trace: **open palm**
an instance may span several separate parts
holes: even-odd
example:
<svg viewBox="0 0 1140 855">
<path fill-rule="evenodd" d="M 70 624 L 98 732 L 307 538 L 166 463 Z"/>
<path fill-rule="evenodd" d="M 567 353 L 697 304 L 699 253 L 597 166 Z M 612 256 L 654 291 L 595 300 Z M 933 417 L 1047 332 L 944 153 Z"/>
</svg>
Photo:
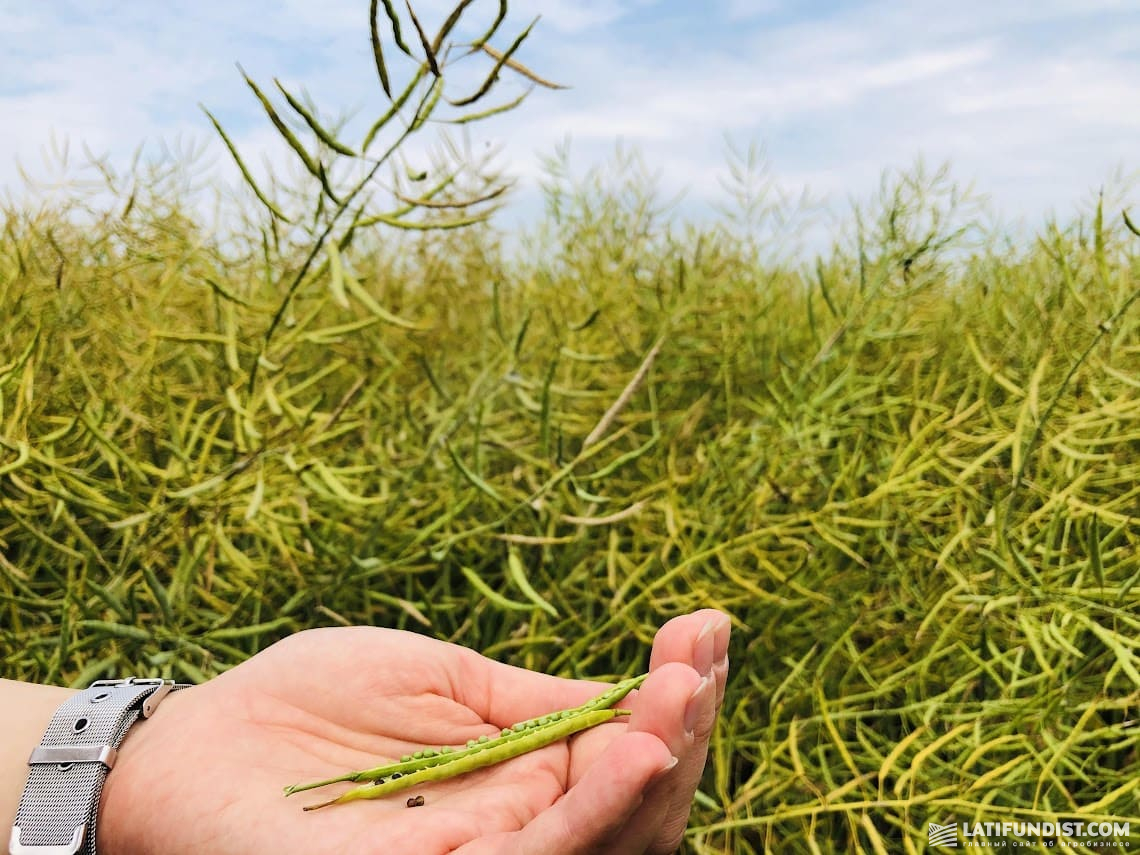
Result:
<svg viewBox="0 0 1140 855">
<path fill-rule="evenodd" d="M 352 784 L 284 797 L 284 786 L 381 764 L 424 746 L 454 745 L 553 710 L 578 705 L 605 688 L 602 684 L 556 678 L 496 663 L 467 649 L 405 632 L 364 627 L 315 630 L 293 635 L 216 679 L 167 697 L 153 718 L 133 729 L 106 784 L 98 829 L 100 853 L 306 853 L 490 853 L 669 852 L 677 847 L 704 761 L 707 742 L 727 669 L 728 623 L 722 614 L 707 610 L 670 621 L 655 639 L 650 678 L 624 703 L 634 714 L 499 765 L 382 799 L 303 812 L 301 806 L 323 800 Z M 424 795 L 424 807 L 408 809 L 407 797 Z"/>
</svg>

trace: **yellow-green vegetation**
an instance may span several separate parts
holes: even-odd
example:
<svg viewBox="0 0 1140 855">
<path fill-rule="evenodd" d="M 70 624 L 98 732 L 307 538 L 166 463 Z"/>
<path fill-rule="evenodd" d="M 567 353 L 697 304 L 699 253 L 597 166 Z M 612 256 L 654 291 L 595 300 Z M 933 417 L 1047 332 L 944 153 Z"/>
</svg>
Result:
<svg viewBox="0 0 1140 855">
<path fill-rule="evenodd" d="M 823 851 L 923 848 L 926 821 L 1094 816 L 1137 819 L 1139 565 L 1135 559 L 1140 399 L 1136 240 L 1098 216 L 1045 234 L 1021 251 L 920 251 L 924 241 L 884 225 L 922 219 L 905 204 L 865 223 L 861 248 L 836 250 L 806 269 L 762 265 L 716 227 L 678 237 L 627 198 L 571 198 L 543 230 L 543 261 L 505 257 L 486 228 L 374 242 L 342 260 L 343 294 L 326 270 L 300 287 L 251 391 L 248 382 L 285 275 L 232 235 L 223 240 L 136 177 L 135 201 L 77 225 L 82 197 L 65 207 L 7 209 L 0 252 L 0 563 L 0 648 L 5 676 L 72 683 L 133 671 L 203 681 L 292 630 L 356 622 L 411 628 L 538 670 L 592 675 L 637 669 L 657 624 L 694 607 L 718 606 L 734 617 L 733 673 L 688 842 L 692 852 Z"/>
<path fill-rule="evenodd" d="M 551 182 L 547 220 L 508 253 L 485 222 L 460 228 L 392 230 L 389 220 L 454 225 L 493 191 L 474 183 L 455 199 L 446 187 L 386 216 L 330 201 L 349 197 L 312 155 L 305 189 L 269 188 L 239 216 L 200 213 L 178 168 L 111 175 L 102 195 L 7 206 L 0 231 L 0 649 L 5 677 L 78 684 L 133 672 L 204 681 L 288 633 L 311 626 L 364 623 L 413 629 L 528 667 L 572 676 L 638 673 L 655 628 L 671 616 L 709 605 L 733 616 L 732 674 L 685 846 L 693 853 L 924 851 L 928 822 L 1110 819 L 1140 830 L 1140 562 L 1136 560 L 1140 490 L 1140 240 L 1103 207 L 1017 246 L 963 226 L 941 181 L 906 175 L 886 187 L 879 210 L 856 214 L 850 236 L 809 264 L 781 260 L 725 224 L 680 227 L 636 184 Z M 297 145 L 332 158 L 316 129 Z M 305 200 L 324 200 L 303 219 Z"/>
</svg>

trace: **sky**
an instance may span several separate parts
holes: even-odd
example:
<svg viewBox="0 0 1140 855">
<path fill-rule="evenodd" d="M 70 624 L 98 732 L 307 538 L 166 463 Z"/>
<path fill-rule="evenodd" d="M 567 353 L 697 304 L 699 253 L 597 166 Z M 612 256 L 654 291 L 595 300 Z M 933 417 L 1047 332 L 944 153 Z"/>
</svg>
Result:
<svg viewBox="0 0 1140 855">
<path fill-rule="evenodd" d="M 519 181 L 501 222 L 525 222 L 541 212 L 542 162 L 562 146 L 574 171 L 614 162 L 616 147 L 637 153 L 665 196 L 680 194 L 679 212 L 699 220 L 725 202 L 731 149 L 758 148 L 773 185 L 792 198 L 805 191 L 833 212 L 874 197 L 884 173 L 949 163 L 953 179 L 983 195 L 995 219 L 1035 228 L 1051 216 L 1065 218 L 1086 207 L 1102 187 L 1114 203 L 1135 204 L 1140 155 L 1140 9 L 1134 0 L 960 0 L 956 3 L 873 0 L 516 0 L 495 43 L 503 49 L 521 28 L 539 19 L 517 57 L 544 77 L 571 87 L 560 91 L 536 89 L 518 110 L 468 128 L 472 144 L 500 151 L 497 162 Z M 324 117 L 350 117 L 344 133 L 355 141 L 386 106 L 370 56 L 367 0 L 40 0 L 34 4 L 0 0 L 0 193 L 46 193 L 60 174 L 58 152 L 66 142 L 75 163 L 83 146 L 124 167 L 141 144 L 145 156 L 197 150 L 225 181 L 237 176 L 199 104 L 213 111 L 257 170 L 284 170 L 289 159 L 234 64 L 268 87 L 274 77 L 311 97 Z M 475 0 L 457 33 L 457 40 L 481 33 L 498 9 L 494 0 Z M 435 32 L 454 0 L 417 0 L 413 5 L 428 31 Z M 521 94 L 525 80 L 504 74 L 503 97 Z M 389 45 L 392 76 L 403 80 L 408 67 Z M 38 179 L 34 190 L 23 188 L 21 171 Z"/>
</svg>

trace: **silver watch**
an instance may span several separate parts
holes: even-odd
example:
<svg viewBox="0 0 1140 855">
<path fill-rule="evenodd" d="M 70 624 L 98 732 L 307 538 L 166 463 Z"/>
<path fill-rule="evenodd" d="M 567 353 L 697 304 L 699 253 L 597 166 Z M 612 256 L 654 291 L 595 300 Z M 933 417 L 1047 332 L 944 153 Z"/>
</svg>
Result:
<svg viewBox="0 0 1140 855">
<path fill-rule="evenodd" d="M 133 724 L 141 717 L 148 718 L 168 693 L 186 686 L 162 679 L 129 678 L 117 680 L 99 680 L 66 701 L 55 713 L 39 745 L 31 754 L 27 779 L 9 841 L 9 855 L 95 855 L 95 829 L 103 784 L 114 763 L 118 748 Z"/>
</svg>

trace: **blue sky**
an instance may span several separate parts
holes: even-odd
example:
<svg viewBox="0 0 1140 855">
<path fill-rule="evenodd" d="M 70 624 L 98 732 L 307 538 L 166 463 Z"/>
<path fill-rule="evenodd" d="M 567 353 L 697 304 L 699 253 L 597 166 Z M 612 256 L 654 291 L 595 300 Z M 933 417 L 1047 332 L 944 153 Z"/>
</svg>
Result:
<svg viewBox="0 0 1140 855">
<path fill-rule="evenodd" d="M 1133 178 L 1140 167 L 1140 11 L 1133 0 L 962 0 L 956 3 L 873 0 L 718 0 L 709 3 L 672 0 L 514 0 L 503 39 L 538 14 L 542 18 L 519 57 L 537 71 L 573 88 L 560 92 L 536 91 L 519 111 L 471 129 L 474 143 L 502 145 L 499 163 L 520 180 L 506 223 L 537 212 L 540 159 L 569 137 L 573 164 L 580 171 L 611 158 L 618 141 L 641 152 L 666 194 L 685 190 L 684 213 L 700 217 L 725 198 L 726 143 L 763 145 L 773 180 L 790 195 L 806 189 L 837 211 L 874 194 L 884 169 L 906 169 L 920 156 L 933 166 L 949 160 L 955 178 L 985 194 L 1001 220 L 1036 226 L 1052 213 L 1067 217 L 1104 185 L 1113 201 L 1136 203 Z M 17 166 L 48 183 L 58 172 L 44 156 L 54 138 L 78 153 L 81 143 L 123 165 L 141 142 L 156 153 L 162 144 L 201 147 L 224 178 L 235 175 L 197 103 L 214 110 L 252 161 L 283 165 L 287 157 L 234 67 L 237 61 L 266 85 L 273 76 L 309 93 L 327 114 L 354 112 L 356 133 L 385 106 L 371 64 L 367 33 L 367 0 L 193 0 L 44 0 L 0 6 L 0 186 L 10 192 L 21 185 Z M 422 0 L 413 4 L 431 32 L 453 4 L 451 0 Z M 492 0 L 477 0 L 470 31 L 479 31 L 497 6 Z"/>
</svg>

